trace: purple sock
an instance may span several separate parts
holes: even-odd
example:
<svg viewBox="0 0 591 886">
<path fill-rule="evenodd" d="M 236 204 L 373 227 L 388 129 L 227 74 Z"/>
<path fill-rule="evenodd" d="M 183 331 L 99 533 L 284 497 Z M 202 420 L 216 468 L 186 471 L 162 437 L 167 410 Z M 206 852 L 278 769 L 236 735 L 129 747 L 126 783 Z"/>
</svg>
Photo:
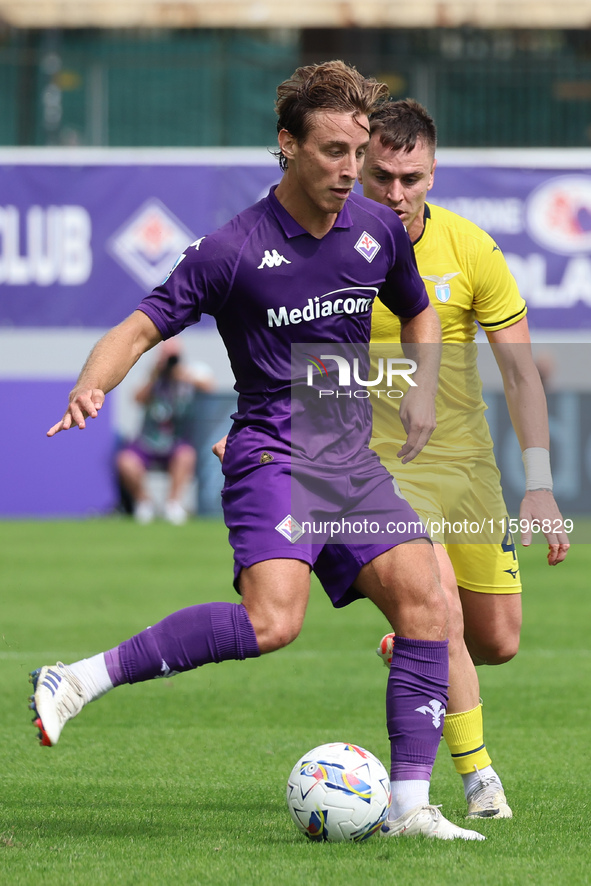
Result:
<svg viewBox="0 0 591 886">
<path fill-rule="evenodd" d="M 391 780 L 430 780 L 433 765 L 442 734 L 445 709 L 448 698 L 447 694 L 449 669 L 448 654 L 448 642 L 410 640 L 396 635 L 388 682 L 386 699 L 387 723 L 391 746 Z"/>
<path fill-rule="evenodd" d="M 155 625 L 127 640 L 105 654 L 106 666 L 114 686 L 124 683 L 134 683 L 193 669 L 203 664 L 232 659 L 242 660 L 260 655 L 255 633 L 245 607 L 241 604 L 214 602 L 189 607 L 171 614 Z"/>
</svg>

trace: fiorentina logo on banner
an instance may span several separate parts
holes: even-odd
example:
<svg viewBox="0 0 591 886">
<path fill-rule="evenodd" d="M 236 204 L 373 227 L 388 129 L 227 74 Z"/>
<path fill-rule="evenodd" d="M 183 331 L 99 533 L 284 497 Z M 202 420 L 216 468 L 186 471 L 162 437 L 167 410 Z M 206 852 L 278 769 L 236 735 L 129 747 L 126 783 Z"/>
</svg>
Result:
<svg viewBox="0 0 591 886">
<path fill-rule="evenodd" d="M 195 238 L 193 233 L 181 223 L 177 217 L 160 201 L 154 198 L 144 203 L 140 208 L 109 240 L 107 245 L 110 253 L 129 274 L 147 291 L 162 283 L 176 259 Z"/>
<path fill-rule="evenodd" d="M 62 162 L 22 159 L 11 151 L 0 156 L 0 326 L 24 328 L 61 327 L 109 328 L 136 307 L 140 296 L 162 282 L 180 256 L 199 234 L 214 231 L 267 192 L 277 178 L 276 163 L 262 150 L 262 162 L 250 160 L 250 153 L 219 150 L 203 159 L 198 151 L 193 164 L 181 151 L 179 163 L 169 152 L 151 155 L 126 151 L 124 161 L 110 153 L 97 162 L 65 149 Z M 459 158 L 442 148 L 429 204 L 437 204 L 478 224 L 499 246 L 527 304 L 529 328 L 542 332 L 591 330 L 591 171 L 588 148 L 581 151 L 473 151 Z M 370 264 L 387 240 L 368 220 L 371 231 L 359 231 L 354 250 Z M 455 280 L 437 280 L 430 289 L 439 305 L 454 306 Z M 262 249 L 259 261 L 261 277 L 277 267 L 290 270 L 279 252 Z M 444 276 L 458 266 L 422 267 L 422 273 Z M 270 325 L 285 322 L 276 309 Z"/>
</svg>

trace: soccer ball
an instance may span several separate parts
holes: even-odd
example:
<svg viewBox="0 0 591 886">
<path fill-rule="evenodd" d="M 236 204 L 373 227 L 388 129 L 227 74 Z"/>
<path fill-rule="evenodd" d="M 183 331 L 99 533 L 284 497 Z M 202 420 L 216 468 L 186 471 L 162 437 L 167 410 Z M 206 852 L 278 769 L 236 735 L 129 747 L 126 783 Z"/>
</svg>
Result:
<svg viewBox="0 0 591 886">
<path fill-rule="evenodd" d="M 376 650 L 376 654 L 383 660 L 385 666 L 389 668 L 391 664 L 395 640 L 395 633 L 388 633 L 382 638 L 378 647 Z"/>
<path fill-rule="evenodd" d="M 353 744 L 337 742 L 316 747 L 302 757 L 295 765 L 289 777 L 287 787 L 287 802 L 290 814 L 297 827 L 312 841 L 340 842 L 345 841 L 359 842 L 368 838 L 381 827 L 387 816 L 391 800 L 390 780 L 385 768 L 373 754 Z"/>
</svg>

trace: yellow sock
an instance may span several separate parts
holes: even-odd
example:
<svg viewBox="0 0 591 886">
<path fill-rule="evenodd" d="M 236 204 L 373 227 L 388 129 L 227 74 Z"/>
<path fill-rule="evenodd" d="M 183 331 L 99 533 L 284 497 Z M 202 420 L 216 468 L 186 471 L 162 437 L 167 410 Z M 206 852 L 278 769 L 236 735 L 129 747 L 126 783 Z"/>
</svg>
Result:
<svg viewBox="0 0 591 886">
<path fill-rule="evenodd" d="M 443 734 L 450 751 L 457 772 L 462 775 L 474 772 L 474 766 L 481 770 L 490 765 L 491 761 L 484 743 L 483 728 L 482 705 L 480 704 L 475 708 L 469 711 L 445 715 Z"/>
</svg>

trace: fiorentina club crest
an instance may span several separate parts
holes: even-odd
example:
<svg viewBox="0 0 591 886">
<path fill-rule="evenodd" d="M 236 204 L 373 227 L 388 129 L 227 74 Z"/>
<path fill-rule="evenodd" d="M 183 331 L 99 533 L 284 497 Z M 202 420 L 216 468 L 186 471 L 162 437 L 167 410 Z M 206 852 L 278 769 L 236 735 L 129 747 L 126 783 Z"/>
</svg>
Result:
<svg viewBox="0 0 591 886">
<path fill-rule="evenodd" d="M 364 231 L 354 247 L 369 263 L 371 263 L 382 246 L 372 237 L 368 233 Z"/>
<path fill-rule="evenodd" d="M 300 524 L 290 515 L 288 515 L 274 528 L 292 543 L 296 542 L 304 533 L 304 531 Z"/>
<path fill-rule="evenodd" d="M 108 248 L 111 254 L 119 263 L 139 284 L 144 289 L 149 291 L 161 283 L 177 258 L 195 238 L 194 234 L 186 228 L 174 214 L 158 199 L 152 198 L 141 206 L 108 241 Z"/>
</svg>

